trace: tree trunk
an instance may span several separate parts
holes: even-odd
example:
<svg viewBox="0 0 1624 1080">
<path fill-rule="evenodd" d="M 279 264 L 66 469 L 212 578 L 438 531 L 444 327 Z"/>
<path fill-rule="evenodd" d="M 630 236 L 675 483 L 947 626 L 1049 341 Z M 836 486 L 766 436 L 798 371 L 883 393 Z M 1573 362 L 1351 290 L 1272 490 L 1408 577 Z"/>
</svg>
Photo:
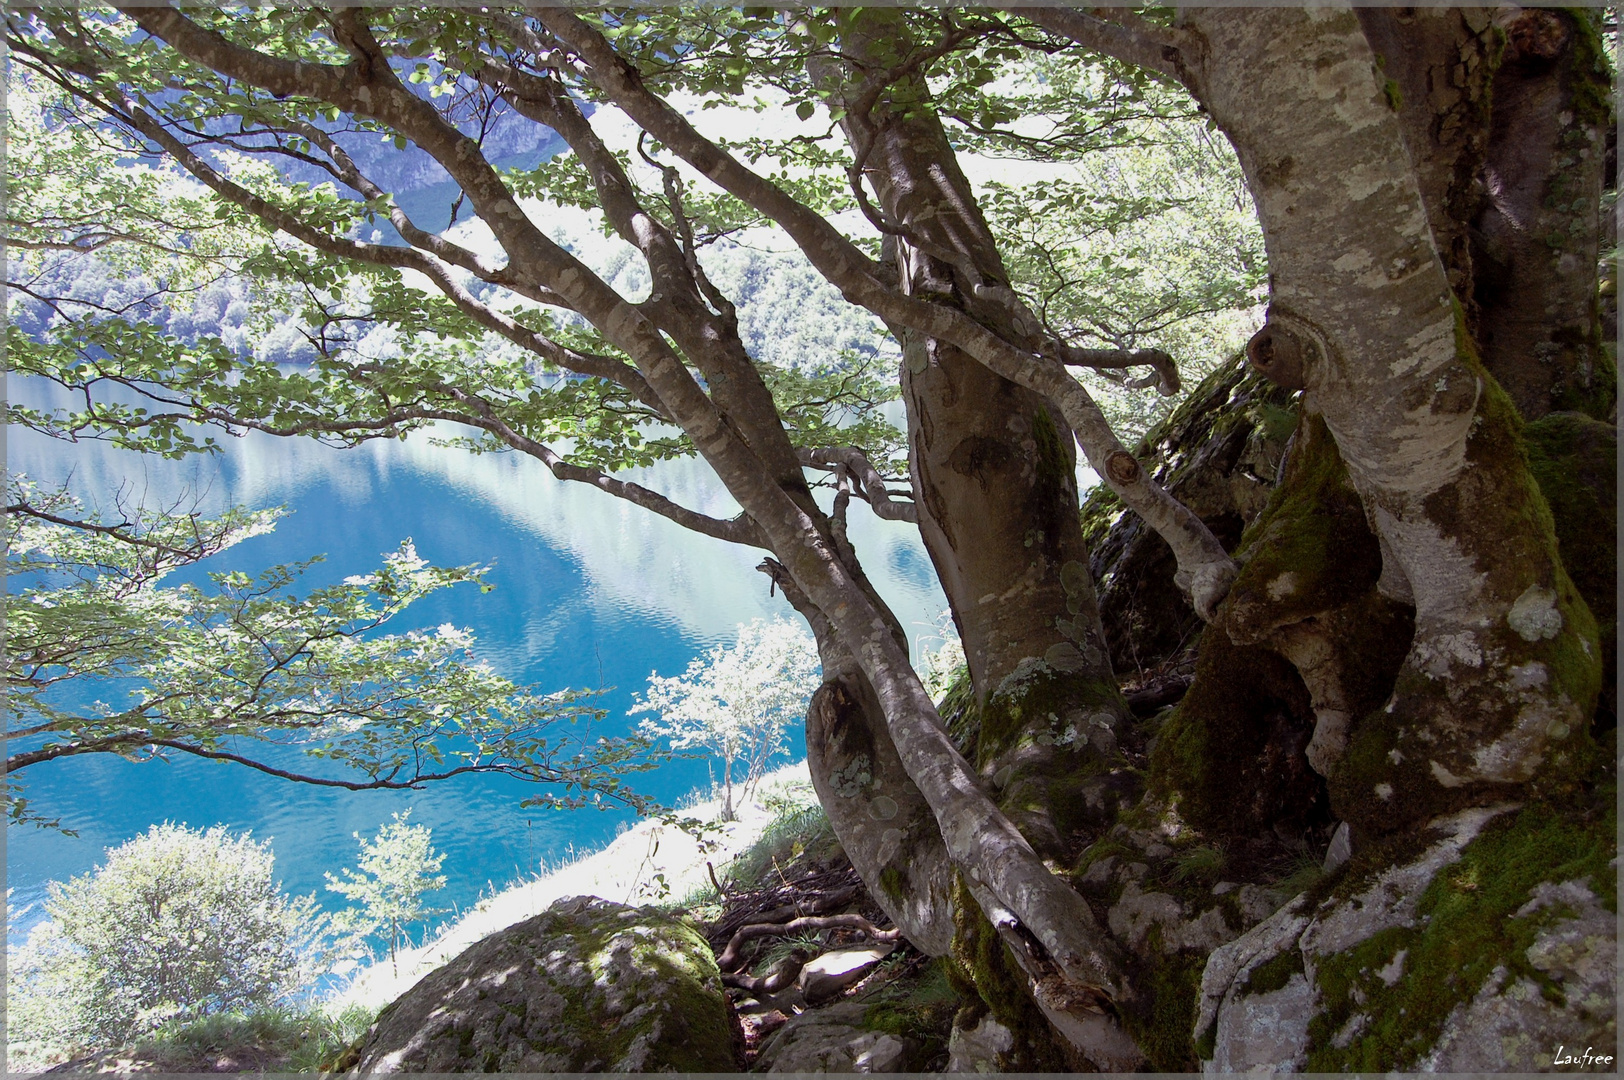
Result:
<svg viewBox="0 0 1624 1080">
<path fill-rule="evenodd" d="M 1550 514 L 1523 461 L 1516 410 L 1479 360 L 1435 246 L 1394 103 L 1354 15 L 1347 10 L 1207 10 L 1184 13 L 1200 44 L 1186 62 L 1197 93 L 1236 147 L 1263 225 L 1273 281 L 1269 321 L 1248 352 L 1270 375 L 1305 387 L 1304 409 L 1323 417 L 1381 545 L 1383 594 L 1415 606 L 1415 636 L 1387 706 L 1353 722 L 1344 756 L 1327 759 L 1338 816 L 1364 829 L 1392 830 L 1464 802 L 1510 793 L 1544 771 L 1561 770 L 1581 748 L 1601 677 L 1595 623 L 1557 558 Z M 1289 599 L 1297 587 L 1293 568 L 1283 565 L 1268 594 Z"/>
<path fill-rule="evenodd" d="M 1111 672 L 1079 520 L 1074 435 L 1051 402 L 991 371 L 950 343 L 901 331 L 911 476 L 922 536 L 961 633 L 974 697 L 973 720 L 954 732 L 966 754 L 998 793 L 999 802 L 1041 854 L 1065 860 L 1111 819 L 1122 784 L 1115 741 L 1128 713 Z M 896 66 L 912 49 L 902 15 L 868 8 L 843 23 L 842 51 L 855 67 L 814 64 L 814 78 L 841 93 L 849 110 L 844 129 L 879 203 L 879 217 L 901 233 L 888 236 L 886 247 L 903 293 L 966 312 L 1010 340 L 1032 336 L 1008 301 L 1008 273 L 922 82 L 908 77 L 886 86 L 868 108 L 863 77 Z"/>
<path fill-rule="evenodd" d="M 1579 410 L 1604 419 L 1613 402 L 1616 376 L 1603 350 L 1597 311 L 1596 266 L 1599 257 L 1606 135 L 1612 126 L 1609 79 L 1591 13 L 1526 9 L 1359 8 L 1359 19 L 1387 81 L 1383 91 L 1396 104 L 1432 232 L 1484 364 L 1528 420 L 1559 410 Z"/>
<path fill-rule="evenodd" d="M 737 819 L 733 804 L 732 795 L 731 775 L 732 757 L 724 757 L 724 800 L 721 817 L 722 822 L 731 822 Z"/>
</svg>

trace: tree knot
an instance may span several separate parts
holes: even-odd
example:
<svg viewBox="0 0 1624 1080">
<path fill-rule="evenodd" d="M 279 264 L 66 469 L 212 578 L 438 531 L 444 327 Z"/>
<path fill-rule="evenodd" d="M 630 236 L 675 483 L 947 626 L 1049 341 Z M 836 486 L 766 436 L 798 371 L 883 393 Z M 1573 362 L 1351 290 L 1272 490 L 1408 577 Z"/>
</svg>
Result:
<svg viewBox="0 0 1624 1080">
<path fill-rule="evenodd" d="M 1134 483 L 1140 477 L 1141 469 L 1136 459 L 1126 451 L 1118 450 L 1112 452 L 1107 458 L 1105 465 L 1108 478 L 1117 484 L 1126 485 Z"/>
<path fill-rule="evenodd" d="M 1276 304 L 1271 306 L 1265 325 L 1247 342 L 1246 355 L 1251 365 L 1263 375 L 1281 387 L 1292 390 L 1304 390 L 1310 369 L 1325 360 L 1327 355 L 1322 336 L 1306 321 L 1284 310 Z"/>
</svg>

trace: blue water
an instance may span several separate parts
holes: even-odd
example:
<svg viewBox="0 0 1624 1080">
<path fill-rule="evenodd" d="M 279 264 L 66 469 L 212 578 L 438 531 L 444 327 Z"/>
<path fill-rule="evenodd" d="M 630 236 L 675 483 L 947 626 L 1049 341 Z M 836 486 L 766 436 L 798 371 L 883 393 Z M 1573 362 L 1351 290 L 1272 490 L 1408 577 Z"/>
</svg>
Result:
<svg viewBox="0 0 1624 1080">
<path fill-rule="evenodd" d="M 409 610 L 396 631 L 448 622 L 473 629 L 476 653 L 502 673 L 545 690 L 603 687 L 604 732 L 623 733 L 636 723 L 625 712 L 651 672 L 674 675 L 710 645 L 733 640 L 738 624 L 759 617 L 797 617 L 754 568 L 762 554 L 704 538 L 590 488 L 558 482 L 537 462 L 515 455 L 476 455 L 430 444 L 427 434 L 345 450 L 262 435 L 230 441 L 226 454 L 171 463 L 90 444 L 74 446 L 9 431 L 9 467 L 46 484 L 66 480 L 83 498 L 104 503 L 121 487 L 157 505 L 199 496 L 206 507 L 287 505 L 292 512 L 272 534 L 243 542 L 206 566 L 252 571 L 325 553 L 305 581 L 312 586 L 370 570 L 409 536 L 422 556 L 438 564 L 490 563 L 490 594 L 468 585 L 440 593 Z M 6 830 L 11 941 L 18 941 L 41 917 L 46 882 L 91 871 L 106 850 L 164 821 L 247 830 L 273 844 L 278 875 L 290 893 L 314 893 L 330 911 L 344 899 L 324 889 L 323 871 L 355 864 L 357 831 L 369 835 L 394 812 L 411 808 L 413 822 L 431 826 L 449 884 L 430 899 L 441 907 L 468 908 L 480 894 L 571 852 L 601 847 L 630 816 L 626 811 L 527 811 L 516 804 L 535 789 L 506 778 L 463 777 L 414 792 L 346 792 L 291 783 L 235 766 L 191 759 L 137 764 L 99 754 L 33 766 L 20 775 L 36 810 L 78 831 L 77 838 L 28 826 Z M 854 506 L 852 536 L 868 570 L 917 643 L 930 648 L 935 616 L 946 606 L 914 528 L 878 521 Z M 633 474 L 641 482 L 707 512 L 728 515 L 737 509 L 700 463 L 678 462 Z M 705 761 L 675 761 L 633 779 L 638 789 L 669 804 L 710 783 Z M 10 393 L 43 405 L 50 394 L 13 378 Z M 790 738 L 794 757 L 805 754 L 802 731 Z"/>
</svg>

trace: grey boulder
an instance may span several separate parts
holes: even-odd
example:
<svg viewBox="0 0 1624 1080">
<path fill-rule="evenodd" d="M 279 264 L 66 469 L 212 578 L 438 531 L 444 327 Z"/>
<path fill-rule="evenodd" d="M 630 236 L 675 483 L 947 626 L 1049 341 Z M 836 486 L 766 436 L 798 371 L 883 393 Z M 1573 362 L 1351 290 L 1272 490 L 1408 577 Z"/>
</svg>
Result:
<svg viewBox="0 0 1624 1080">
<path fill-rule="evenodd" d="M 907 1071 L 909 1062 L 920 1048 L 914 1040 L 888 1033 L 866 1030 L 862 1026 L 867 1006 L 860 1002 L 843 1002 L 823 1009 L 810 1010 L 794 1017 L 776 1032 L 762 1050 L 752 1071 L 771 1073 L 890 1073 Z"/>
<path fill-rule="evenodd" d="M 651 908 L 633 908 L 589 897 L 563 899 L 541 914 L 486 938 L 423 979 L 383 1011 L 359 1046 L 352 1072 L 737 1072 L 733 1039 L 715 960 L 704 938 L 693 927 Z"/>
</svg>

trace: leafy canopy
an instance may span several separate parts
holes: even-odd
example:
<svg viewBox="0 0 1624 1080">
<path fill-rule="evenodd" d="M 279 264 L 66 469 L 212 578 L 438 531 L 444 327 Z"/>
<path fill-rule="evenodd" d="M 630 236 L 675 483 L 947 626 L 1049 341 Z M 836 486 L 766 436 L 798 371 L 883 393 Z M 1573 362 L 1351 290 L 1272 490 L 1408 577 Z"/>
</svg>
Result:
<svg viewBox="0 0 1624 1080">
<path fill-rule="evenodd" d="M 136 761 L 185 755 L 244 765 L 282 778 L 352 790 L 406 788 L 469 773 L 500 773 L 557 789 L 525 800 L 525 805 L 579 805 L 606 797 L 641 808 L 646 801 L 625 787 L 623 776 L 653 765 L 642 757 L 647 739 L 595 737 L 569 728 L 602 715 L 583 692 L 543 693 L 517 685 L 472 657 L 473 636 L 451 625 L 404 633 L 379 632 L 421 597 L 456 584 L 483 584 L 484 567 L 432 567 L 406 542 L 375 571 L 300 594 L 295 589 L 308 563 L 274 567 L 254 577 L 239 571 L 209 573 L 206 584 L 162 585 L 164 577 L 272 528 L 280 511 L 231 510 L 218 517 L 126 506 L 111 520 L 87 514 L 73 496 L 14 481 L 4 526 L 13 590 L 7 595 L 10 813 L 13 820 L 45 822 L 32 812 L 20 788 L 20 771 L 41 762 L 88 753 L 117 753 Z M 283 746 L 313 759 L 308 772 L 281 766 L 292 756 Z"/>
</svg>

